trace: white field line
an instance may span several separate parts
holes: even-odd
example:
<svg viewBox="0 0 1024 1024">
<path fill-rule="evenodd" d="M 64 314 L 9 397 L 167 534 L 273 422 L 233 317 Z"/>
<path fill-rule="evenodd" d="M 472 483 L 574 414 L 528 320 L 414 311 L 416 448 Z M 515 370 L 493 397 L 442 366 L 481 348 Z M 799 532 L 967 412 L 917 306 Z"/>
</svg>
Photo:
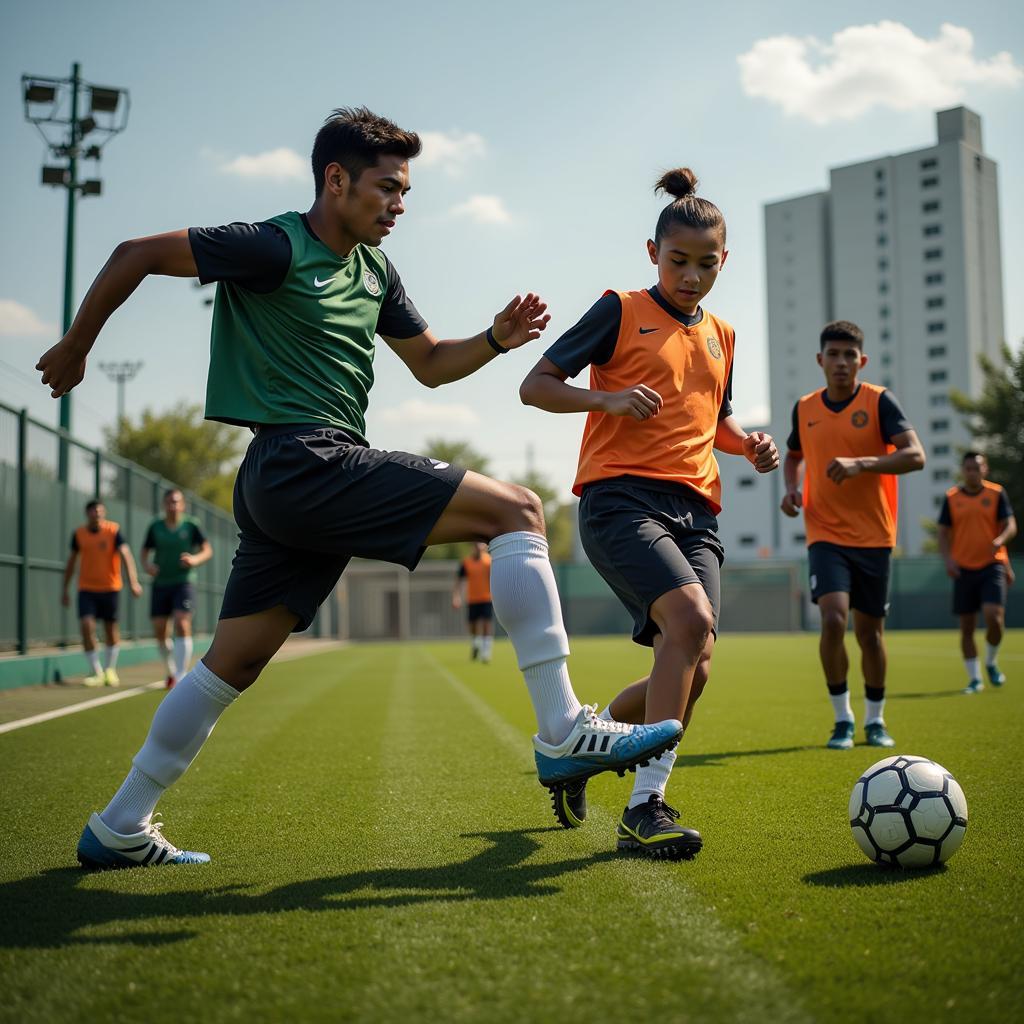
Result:
<svg viewBox="0 0 1024 1024">
<path fill-rule="evenodd" d="M 22 719 L 0 724 L 0 734 L 9 732 L 129 698 L 165 686 L 165 680 L 161 679 L 156 681 L 59 708 Z M 304 648 L 293 652 L 283 651 L 274 656 L 273 662 L 291 661 L 320 654 L 346 646 L 346 642 L 339 641 L 323 647 L 311 650 Z"/>
<path fill-rule="evenodd" d="M 663 872 L 650 895 L 669 909 L 666 926 L 690 937 L 690 954 L 716 972 L 722 985 L 746 994 L 748 1010 L 734 1017 L 733 1024 L 761 1024 L 765 1018 L 762 1007 L 767 1002 L 772 1008 L 772 1019 L 778 1024 L 809 1024 L 813 1019 L 789 989 L 786 980 L 769 962 L 745 951 L 740 944 L 738 934 L 721 921 L 715 911 L 678 879 L 678 871 Z M 503 745 L 515 754 L 516 760 L 534 767 L 530 740 L 515 728 L 426 649 L 421 647 L 419 651 L 430 665 L 466 703 L 470 709 Z M 590 804 L 587 826 L 602 829 L 609 838 L 614 834 L 614 818 L 602 808 Z"/>
</svg>

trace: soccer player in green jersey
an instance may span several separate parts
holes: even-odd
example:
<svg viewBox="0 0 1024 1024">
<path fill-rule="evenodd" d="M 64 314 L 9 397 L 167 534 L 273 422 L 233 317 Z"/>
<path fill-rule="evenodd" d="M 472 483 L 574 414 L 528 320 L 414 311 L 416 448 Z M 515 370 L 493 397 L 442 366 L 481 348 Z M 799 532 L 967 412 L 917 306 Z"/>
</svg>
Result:
<svg viewBox="0 0 1024 1024">
<path fill-rule="evenodd" d="M 167 669 L 166 688 L 171 688 L 184 674 L 192 659 L 192 619 L 195 603 L 196 568 L 211 558 L 213 550 L 196 519 L 185 515 L 185 497 L 180 489 L 172 488 L 164 494 L 164 516 L 153 520 L 147 531 L 141 554 L 144 570 L 153 578 L 151 594 L 151 615 L 156 639 L 163 653 Z M 168 637 L 168 621 L 173 618 L 173 646 Z"/>
<path fill-rule="evenodd" d="M 256 433 L 238 472 L 233 502 L 240 538 L 211 649 L 164 698 L 124 783 L 101 814 L 92 814 L 79 842 L 77 859 L 88 868 L 107 868 L 207 862 L 208 854 L 179 850 L 165 839 L 151 817 L 161 795 L 191 764 L 223 711 L 254 681 L 291 632 L 306 629 L 352 556 L 391 561 L 413 569 L 428 545 L 479 540 L 490 543 L 493 606 L 516 651 L 539 724 L 534 746 L 540 781 L 550 789 L 607 770 L 628 770 L 676 745 L 682 726 L 675 720 L 643 726 L 604 721 L 575 698 L 566 667 L 568 644 L 548 553 L 541 502 L 533 492 L 428 458 L 368 447 L 364 417 L 373 376 L 374 336 L 380 335 L 420 382 L 431 388 L 466 377 L 499 355 L 537 338 L 547 324 L 546 306 L 536 295 L 515 296 L 478 335 L 438 341 L 407 296 L 395 268 L 379 248 L 405 210 L 410 160 L 420 152 L 419 137 L 364 109 L 336 109 L 318 132 L 311 155 L 316 199 L 306 214 L 286 213 L 261 223 L 183 230 L 121 243 L 95 280 L 67 334 L 36 365 L 55 398 L 67 393 L 84 378 L 87 357 L 105 321 L 150 273 L 216 281 L 206 418 L 250 426 Z"/>
</svg>

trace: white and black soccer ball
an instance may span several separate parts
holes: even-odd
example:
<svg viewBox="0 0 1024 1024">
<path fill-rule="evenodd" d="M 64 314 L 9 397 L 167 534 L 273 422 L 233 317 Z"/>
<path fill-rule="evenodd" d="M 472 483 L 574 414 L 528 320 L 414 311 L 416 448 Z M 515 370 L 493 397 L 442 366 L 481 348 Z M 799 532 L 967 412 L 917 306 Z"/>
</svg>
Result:
<svg viewBox="0 0 1024 1024">
<path fill-rule="evenodd" d="M 934 866 L 949 859 L 961 845 L 967 828 L 968 814 L 967 802 L 959 784 L 942 766 L 926 758 L 907 755 L 898 755 L 883 759 L 868 768 L 854 786 L 849 803 L 849 817 L 854 839 L 868 857 L 879 864 L 906 868 Z"/>
</svg>

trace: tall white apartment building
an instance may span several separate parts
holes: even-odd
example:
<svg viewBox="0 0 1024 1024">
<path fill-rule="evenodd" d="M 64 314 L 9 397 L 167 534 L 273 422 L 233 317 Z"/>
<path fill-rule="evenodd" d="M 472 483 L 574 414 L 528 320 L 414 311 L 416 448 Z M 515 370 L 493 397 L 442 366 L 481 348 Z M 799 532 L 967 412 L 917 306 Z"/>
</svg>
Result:
<svg viewBox="0 0 1024 1024">
<path fill-rule="evenodd" d="M 996 164 L 982 152 L 981 117 L 962 106 L 937 113 L 938 142 L 930 147 L 831 169 L 829 190 L 765 205 L 771 428 L 783 451 L 795 401 L 825 383 L 815 359 L 821 327 L 831 319 L 849 319 L 863 328 L 869 361 L 862 378 L 892 388 L 924 443 L 929 459 L 924 471 L 900 478 L 899 547 L 907 554 L 919 554 L 926 536 L 921 520 L 936 518 L 943 494 L 957 475 L 960 451 L 971 439 L 948 398 L 951 387 L 976 396 L 981 390 L 980 353 L 1000 362 L 1004 331 Z M 781 518 L 772 554 L 785 557 L 800 556 L 804 547 L 803 522 Z"/>
</svg>

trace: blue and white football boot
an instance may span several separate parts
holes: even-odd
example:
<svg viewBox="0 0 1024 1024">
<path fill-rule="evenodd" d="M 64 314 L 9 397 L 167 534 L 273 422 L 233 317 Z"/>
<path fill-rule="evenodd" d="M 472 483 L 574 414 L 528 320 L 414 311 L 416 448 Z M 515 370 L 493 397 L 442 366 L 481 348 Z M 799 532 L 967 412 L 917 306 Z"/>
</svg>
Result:
<svg viewBox="0 0 1024 1024">
<path fill-rule="evenodd" d="M 556 816 L 565 827 L 576 827 L 586 816 L 585 789 L 576 785 L 604 771 L 613 771 L 622 776 L 677 746 L 683 731 L 680 721 L 672 719 L 649 725 L 634 725 L 599 718 L 593 706 L 582 707 L 568 736 L 559 745 L 551 745 L 534 736 L 535 757 L 540 783 L 550 791 L 555 799 Z M 575 793 L 573 812 L 568 822 L 559 812 L 567 791 Z"/>
<path fill-rule="evenodd" d="M 986 664 L 986 670 L 990 683 L 995 687 L 1000 687 L 1004 685 L 1006 678 L 996 664 Z"/>
<path fill-rule="evenodd" d="M 97 813 L 93 813 L 83 831 L 77 847 L 77 858 L 82 867 L 91 870 L 103 870 L 167 865 L 204 864 L 210 862 L 210 856 L 205 853 L 180 850 L 172 845 L 162 834 L 163 823 L 154 821 L 146 830 L 132 835 L 122 835 L 114 832 L 105 825 Z"/>
</svg>

